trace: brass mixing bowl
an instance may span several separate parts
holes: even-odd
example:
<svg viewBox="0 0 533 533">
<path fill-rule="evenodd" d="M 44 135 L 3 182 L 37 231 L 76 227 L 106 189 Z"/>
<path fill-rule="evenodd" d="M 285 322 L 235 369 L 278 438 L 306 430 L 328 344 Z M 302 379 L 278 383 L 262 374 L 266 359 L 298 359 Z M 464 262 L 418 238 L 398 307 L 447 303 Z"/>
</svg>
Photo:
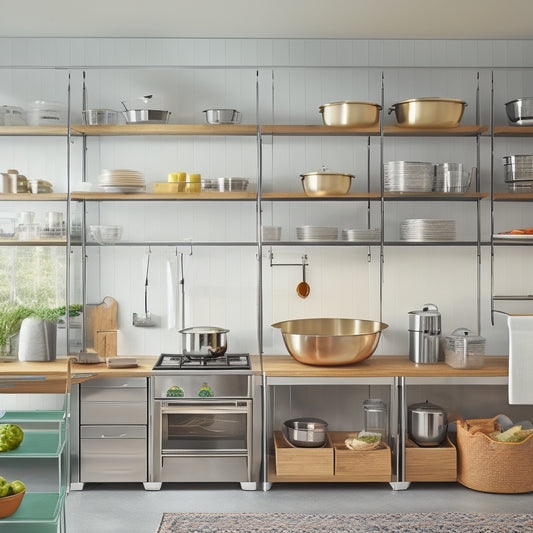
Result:
<svg viewBox="0 0 533 533">
<path fill-rule="evenodd" d="M 395 111 L 396 118 L 398 126 L 420 128 L 449 128 L 458 126 L 462 117 L 467 103 L 461 100 L 442 98 L 416 98 L 396 103 L 389 109 L 388 113 Z"/>
<path fill-rule="evenodd" d="M 283 321 L 271 325 L 280 329 L 286 346 L 290 354 L 299 362 L 310 365 L 323 366 L 334 366 L 345 365 L 360 362 L 370 357 L 374 352 L 379 342 L 381 331 L 389 326 L 383 323 L 367 320 L 340 318 L 309 318 Z"/>
</svg>

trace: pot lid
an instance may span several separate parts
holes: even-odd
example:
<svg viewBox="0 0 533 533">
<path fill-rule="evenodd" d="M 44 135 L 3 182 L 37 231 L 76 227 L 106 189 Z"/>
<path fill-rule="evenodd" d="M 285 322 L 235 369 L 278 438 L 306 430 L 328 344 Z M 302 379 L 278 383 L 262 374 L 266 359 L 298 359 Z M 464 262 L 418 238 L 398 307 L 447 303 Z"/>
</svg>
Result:
<svg viewBox="0 0 533 533">
<path fill-rule="evenodd" d="M 418 403 L 408 406 L 408 410 L 413 412 L 436 413 L 444 413 L 445 411 L 443 408 L 435 404 L 433 404 L 426 400 L 425 402 Z"/>
<path fill-rule="evenodd" d="M 191 327 L 179 330 L 180 333 L 203 334 L 207 334 L 226 333 L 230 331 L 224 328 L 207 326 L 197 326 L 195 327 Z"/>
<path fill-rule="evenodd" d="M 409 329 L 419 331 L 421 330 L 440 331 L 441 319 L 441 315 L 438 308 L 435 304 L 428 303 L 423 306 L 422 310 L 409 311 Z"/>
<path fill-rule="evenodd" d="M 449 346 L 463 346 L 464 344 L 473 345 L 475 344 L 484 345 L 486 340 L 484 337 L 476 335 L 470 330 L 466 328 L 457 328 L 446 338 Z"/>
</svg>

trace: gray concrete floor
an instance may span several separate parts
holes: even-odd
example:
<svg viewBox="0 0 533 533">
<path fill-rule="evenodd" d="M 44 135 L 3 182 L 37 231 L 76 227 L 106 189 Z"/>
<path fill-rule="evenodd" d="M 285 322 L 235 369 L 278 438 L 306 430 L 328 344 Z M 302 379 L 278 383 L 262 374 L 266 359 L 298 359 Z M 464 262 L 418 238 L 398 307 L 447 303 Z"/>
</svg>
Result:
<svg viewBox="0 0 533 533">
<path fill-rule="evenodd" d="M 155 533 L 163 512 L 251 512 L 322 513 L 351 514 L 356 513 L 461 512 L 504 513 L 527 513 L 533 510 L 533 493 L 505 495 L 487 494 L 471 490 L 455 483 L 413 483 L 406 491 L 393 491 L 389 484 L 381 483 L 290 484 L 284 483 L 274 484 L 270 491 L 242 491 L 239 484 L 175 484 L 167 483 L 158 491 L 144 491 L 141 484 L 86 484 L 83 491 L 71 491 L 67 498 L 67 533 L 115 533 L 124 531 L 130 533 Z"/>
</svg>

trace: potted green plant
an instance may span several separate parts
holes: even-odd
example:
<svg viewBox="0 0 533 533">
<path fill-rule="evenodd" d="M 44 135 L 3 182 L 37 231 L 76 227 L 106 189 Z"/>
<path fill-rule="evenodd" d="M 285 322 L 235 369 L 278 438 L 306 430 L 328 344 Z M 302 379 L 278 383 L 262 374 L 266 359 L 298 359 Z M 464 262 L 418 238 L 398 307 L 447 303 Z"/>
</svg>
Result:
<svg viewBox="0 0 533 533">
<path fill-rule="evenodd" d="M 18 338 L 23 322 L 28 319 L 34 322 L 39 321 L 47 324 L 47 331 L 55 338 L 57 325 L 66 315 L 66 306 L 53 307 L 41 306 L 26 306 L 16 303 L 11 302 L 0 304 L 0 361 L 5 361 L 16 360 L 18 356 Z M 74 304 L 69 307 L 69 317 L 77 317 L 82 311 L 82 306 L 78 304 Z"/>
</svg>

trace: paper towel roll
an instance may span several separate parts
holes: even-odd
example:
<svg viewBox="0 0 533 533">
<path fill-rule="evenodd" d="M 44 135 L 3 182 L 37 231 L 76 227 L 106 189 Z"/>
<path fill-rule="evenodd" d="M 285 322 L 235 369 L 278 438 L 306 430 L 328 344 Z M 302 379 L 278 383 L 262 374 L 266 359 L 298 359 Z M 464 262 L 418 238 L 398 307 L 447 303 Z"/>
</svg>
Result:
<svg viewBox="0 0 533 533">
<path fill-rule="evenodd" d="M 509 331 L 509 375 L 508 398 L 510 404 L 514 404 L 533 405 L 533 315 L 508 315 L 507 319 Z"/>
</svg>

